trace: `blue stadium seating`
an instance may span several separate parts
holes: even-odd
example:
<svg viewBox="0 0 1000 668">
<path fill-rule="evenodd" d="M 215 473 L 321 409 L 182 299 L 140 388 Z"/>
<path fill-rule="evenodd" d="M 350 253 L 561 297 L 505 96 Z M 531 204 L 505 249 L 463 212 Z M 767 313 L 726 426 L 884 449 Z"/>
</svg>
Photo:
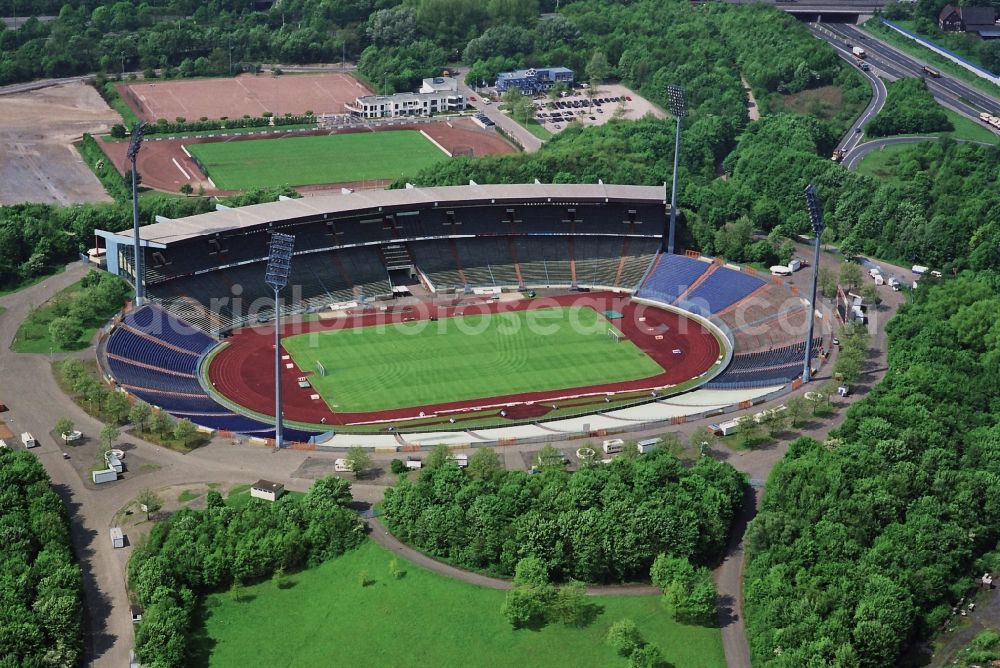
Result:
<svg viewBox="0 0 1000 668">
<path fill-rule="evenodd" d="M 181 376 L 159 371 L 129 363 L 109 356 L 108 363 L 110 368 L 117 381 L 121 384 L 133 387 L 153 389 L 165 392 L 192 393 L 201 393 L 202 389 L 194 375 L 186 376 Z"/>
<path fill-rule="evenodd" d="M 803 367 L 802 362 L 783 366 L 732 372 L 728 370 L 708 383 L 705 387 L 716 389 L 731 389 L 749 387 L 784 384 L 801 375 Z"/>
<path fill-rule="evenodd" d="M 750 274 L 721 267 L 711 274 L 678 304 L 683 308 L 706 315 L 719 312 L 743 299 L 765 284 L 764 280 Z"/>
<path fill-rule="evenodd" d="M 108 353 L 168 370 L 193 374 L 197 363 L 197 356 L 168 348 L 139 335 L 127 328 L 118 327 L 109 339 L 107 346 Z"/>
<path fill-rule="evenodd" d="M 653 299 L 667 303 L 671 303 L 712 266 L 705 262 L 681 255 L 673 255 L 661 254 L 657 263 L 637 292 L 638 297 Z"/>
</svg>

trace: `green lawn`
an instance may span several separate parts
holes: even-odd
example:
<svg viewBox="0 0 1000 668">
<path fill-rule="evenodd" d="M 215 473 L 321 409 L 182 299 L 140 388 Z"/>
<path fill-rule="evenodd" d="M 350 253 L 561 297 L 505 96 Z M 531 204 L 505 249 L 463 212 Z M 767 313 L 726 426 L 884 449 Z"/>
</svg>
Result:
<svg viewBox="0 0 1000 668">
<path fill-rule="evenodd" d="M 627 339 L 615 344 L 608 336 L 608 320 L 590 307 L 548 308 L 488 315 L 473 315 L 403 324 L 326 331 L 289 337 L 282 342 L 296 364 L 305 372 L 315 371 L 317 359 L 325 367 L 326 375 L 313 374 L 310 381 L 330 406 L 338 411 L 356 412 L 403 407 L 640 379 L 661 373 L 661 367 Z"/>
<path fill-rule="evenodd" d="M 592 599 L 599 611 L 593 623 L 581 629 L 552 623 L 541 630 L 513 630 L 499 612 L 506 592 L 459 583 L 403 561 L 404 578 L 391 578 L 388 565 L 393 555 L 370 541 L 348 554 L 289 578 L 295 585 L 282 590 L 269 581 L 244 590 L 241 602 L 226 593 L 207 597 L 205 629 L 195 642 L 206 665 L 224 667 L 255 665 L 302 666 L 352 666 L 464 668 L 519 668 L 569 666 L 576 668 L 625 668 L 628 663 L 603 642 L 609 625 L 626 617 L 634 619 L 646 641 L 659 645 L 670 665 L 687 668 L 713 668 L 726 666 L 719 629 L 679 625 L 656 596 L 611 596 Z M 375 583 L 363 588 L 358 579 L 363 570 Z"/>
<path fill-rule="evenodd" d="M 218 142 L 187 145 L 188 150 L 201 161 L 217 188 L 239 190 L 279 184 L 302 185 L 339 183 L 377 179 L 394 179 L 420 170 L 446 158 L 445 154 L 416 130 L 391 131 Z"/>
</svg>

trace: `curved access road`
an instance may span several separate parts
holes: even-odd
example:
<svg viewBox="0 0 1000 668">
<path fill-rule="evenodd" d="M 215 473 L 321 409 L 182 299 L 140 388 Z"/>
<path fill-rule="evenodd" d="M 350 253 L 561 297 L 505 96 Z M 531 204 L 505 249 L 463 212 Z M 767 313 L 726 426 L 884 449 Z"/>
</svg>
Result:
<svg viewBox="0 0 1000 668">
<path fill-rule="evenodd" d="M 857 146 L 849 152 L 843 161 L 844 166 L 850 170 L 856 169 L 861 160 L 870 153 L 882 149 L 887 146 L 934 141 L 939 137 L 934 135 L 928 135 L 918 136 L 896 136 L 873 140 Z M 970 143 L 985 146 L 991 146 L 995 145 L 987 142 L 972 140 L 954 139 L 959 143 Z"/>
</svg>

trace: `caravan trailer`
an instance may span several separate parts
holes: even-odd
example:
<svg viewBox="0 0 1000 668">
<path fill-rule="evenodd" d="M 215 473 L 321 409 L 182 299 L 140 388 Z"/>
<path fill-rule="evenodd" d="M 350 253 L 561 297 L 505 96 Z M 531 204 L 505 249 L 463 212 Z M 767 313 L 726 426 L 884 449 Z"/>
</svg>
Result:
<svg viewBox="0 0 1000 668">
<path fill-rule="evenodd" d="M 605 454 L 612 454 L 621 452 L 624 448 L 625 442 L 621 439 L 612 439 L 603 441 L 603 450 Z"/>
</svg>

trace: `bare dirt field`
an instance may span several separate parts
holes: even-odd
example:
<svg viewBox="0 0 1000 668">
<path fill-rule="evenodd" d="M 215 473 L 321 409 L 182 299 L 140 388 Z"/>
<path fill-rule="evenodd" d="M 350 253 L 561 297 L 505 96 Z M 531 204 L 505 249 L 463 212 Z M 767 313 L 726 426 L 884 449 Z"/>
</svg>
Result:
<svg viewBox="0 0 1000 668">
<path fill-rule="evenodd" d="M 370 90 L 352 76 L 339 73 L 297 75 L 243 74 L 236 77 L 191 80 L 155 81 L 115 85 L 125 100 L 141 118 L 153 122 L 162 117 L 172 122 L 179 116 L 193 122 L 201 118 L 241 117 L 246 114 L 259 117 L 265 111 L 281 116 L 287 113 L 298 115 L 310 110 L 317 114 L 345 113 L 344 103 L 353 101 L 357 96 L 371 94 Z"/>
<path fill-rule="evenodd" d="M 227 194 L 226 191 L 216 190 L 184 150 L 183 145 L 222 141 L 242 141 L 263 138 L 260 134 L 225 137 L 201 137 L 160 139 L 148 138 L 144 143 L 136 164 L 144 185 L 176 194 L 184 183 L 188 183 L 196 190 L 203 186 L 207 194 Z M 298 131 L 273 135 L 269 130 L 267 136 L 279 141 L 282 136 L 301 136 L 305 134 L 328 134 L 413 129 L 422 130 L 454 155 L 479 155 L 513 153 L 515 148 L 493 131 L 481 129 L 469 119 L 456 119 L 448 121 L 421 123 L 408 123 L 398 122 L 366 127 L 350 127 L 337 130 L 320 130 L 307 133 Z M 100 144 L 119 172 L 124 173 L 128 142 L 111 142 L 100 139 Z M 299 188 L 303 193 L 314 194 L 328 190 L 332 186 L 358 189 L 386 187 L 387 183 L 382 181 L 368 181 Z"/>
<path fill-rule="evenodd" d="M 121 121 L 116 112 L 109 108 L 93 87 L 82 83 L 74 83 L 48 87 L 33 91 L 0 96 L 0 170 L 0 204 L 8 205 L 26 202 L 65 204 L 111 201 L 98 181 L 71 144 L 86 132 L 93 133 L 106 132 L 113 123 Z"/>
</svg>

